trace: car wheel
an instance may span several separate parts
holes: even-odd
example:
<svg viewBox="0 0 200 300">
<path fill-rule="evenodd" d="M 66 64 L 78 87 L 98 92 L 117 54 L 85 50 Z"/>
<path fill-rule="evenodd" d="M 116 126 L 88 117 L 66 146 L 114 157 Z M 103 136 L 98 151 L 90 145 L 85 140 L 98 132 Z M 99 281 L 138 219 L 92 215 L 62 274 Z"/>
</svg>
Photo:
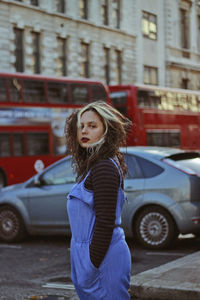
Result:
<svg viewBox="0 0 200 300">
<path fill-rule="evenodd" d="M 144 247 L 151 249 L 160 249 L 165 248 L 171 244 L 172 240 L 174 240 L 178 235 L 177 229 L 175 224 L 171 216 L 161 207 L 152 206 L 146 208 L 141 211 L 136 220 L 135 227 L 135 231 L 137 239 Z"/>
<path fill-rule="evenodd" d="M 25 237 L 26 233 L 25 227 L 21 217 L 17 211 L 11 207 L 9 206 L 3 206 L 5 207 L 0 207 L 0 240 L 6 242 L 18 242 L 22 240 Z"/>
</svg>

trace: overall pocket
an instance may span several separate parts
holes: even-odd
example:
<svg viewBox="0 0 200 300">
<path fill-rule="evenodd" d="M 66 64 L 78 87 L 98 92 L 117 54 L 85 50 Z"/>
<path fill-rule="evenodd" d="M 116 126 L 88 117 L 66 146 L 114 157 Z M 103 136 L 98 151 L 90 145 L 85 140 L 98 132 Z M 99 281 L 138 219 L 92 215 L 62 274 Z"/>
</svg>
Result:
<svg viewBox="0 0 200 300">
<path fill-rule="evenodd" d="M 89 248 L 89 243 L 76 243 L 75 245 L 71 246 L 71 253 L 72 275 L 72 279 L 76 285 L 82 288 L 92 288 L 92 285 L 96 290 L 100 284 L 100 273 L 99 269 L 95 268 L 90 259 Z"/>
</svg>

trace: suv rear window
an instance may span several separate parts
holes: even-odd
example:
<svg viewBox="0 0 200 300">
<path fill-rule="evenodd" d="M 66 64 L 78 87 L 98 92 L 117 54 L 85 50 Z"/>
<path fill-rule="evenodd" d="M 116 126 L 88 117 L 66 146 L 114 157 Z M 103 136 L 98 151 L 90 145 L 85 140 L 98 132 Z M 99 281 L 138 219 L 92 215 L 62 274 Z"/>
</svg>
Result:
<svg viewBox="0 0 200 300">
<path fill-rule="evenodd" d="M 149 178 L 154 177 L 162 173 L 164 170 L 163 168 L 159 166 L 154 163 L 150 162 L 150 161 L 140 157 L 137 157 L 138 162 L 142 170 L 143 174 L 145 178 Z"/>
</svg>

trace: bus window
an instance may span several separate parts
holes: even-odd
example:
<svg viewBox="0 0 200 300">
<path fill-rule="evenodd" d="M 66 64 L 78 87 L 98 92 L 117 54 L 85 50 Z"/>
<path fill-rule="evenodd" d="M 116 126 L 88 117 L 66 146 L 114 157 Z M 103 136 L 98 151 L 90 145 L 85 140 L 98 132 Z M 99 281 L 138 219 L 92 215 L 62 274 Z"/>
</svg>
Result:
<svg viewBox="0 0 200 300">
<path fill-rule="evenodd" d="M 7 102 L 7 96 L 6 83 L 6 79 L 1 77 L 0 80 L 0 102 Z"/>
<path fill-rule="evenodd" d="M 161 95 L 158 93 L 154 91 L 138 90 L 138 106 L 141 107 L 145 107 L 158 109 L 161 105 Z"/>
<path fill-rule="evenodd" d="M 9 89 L 9 93 L 11 102 L 22 102 L 21 89 L 22 91 L 21 83 L 18 79 L 14 78 L 9 78 L 8 81 Z"/>
<path fill-rule="evenodd" d="M 0 157 L 7 157 L 11 156 L 10 141 L 10 133 L 0 133 Z"/>
<path fill-rule="evenodd" d="M 51 103 L 60 103 L 67 104 L 68 102 L 68 93 L 67 84 L 62 82 L 55 82 L 49 81 L 48 83 L 47 81 L 48 97 L 48 101 Z"/>
<path fill-rule="evenodd" d="M 138 107 L 148 107 L 149 105 L 149 101 L 148 97 L 149 99 L 148 91 L 142 90 L 138 90 L 138 91 L 137 97 Z"/>
<path fill-rule="evenodd" d="M 113 106 L 122 114 L 126 116 L 127 114 L 127 93 L 124 91 L 121 91 L 117 92 L 111 92 L 110 94 L 110 98 Z"/>
<path fill-rule="evenodd" d="M 150 146 L 159 146 L 164 147 L 162 146 L 169 147 L 180 147 L 180 132 L 165 132 L 161 131 L 159 132 L 147 132 L 147 145 Z"/>
<path fill-rule="evenodd" d="M 87 104 L 89 101 L 88 86 L 83 84 L 79 84 L 73 83 L 71 85 L 71 94 L 72 104 Z"/>
<path fill-rule="evenodd" d="M 105 101 L 107 100 L 107 96 L 104 88 L 100 85 L 91 85 L 92 97 L 92 101 L 96 101 L 100 100 Z"/>
<path fill-rule="evenodd" d="M 22 83 L 23 85 L 24 102 L 29 103 L 44 103 L 45 101 L 44 81 L 34 80 L 30 80 L 24 79 Z"/>
<path fill-rule="evenodd" d="M 13 155 L 16 156 L 23 156 L 24 154 L 24 134 L 22 133 L 13 133 Z"/>
<path fill-rule="evenodd" d="M 48 133 L 40 132 L 35 133 L 35 132 L 33 133 L 27 133 L 27 153 L 29 156 L 38 155 L 44 155 L 49 154 L 49 140 Z"/>
<path fill-rule="evenodd" d="M 155 95 L 155 94 L 154 92 L 150 92 L 149 95 L 149 107 L 158 109 L 159 105 L 160 107 L 161 101 L 161 97 L 159 95 Z"/>
</svg>

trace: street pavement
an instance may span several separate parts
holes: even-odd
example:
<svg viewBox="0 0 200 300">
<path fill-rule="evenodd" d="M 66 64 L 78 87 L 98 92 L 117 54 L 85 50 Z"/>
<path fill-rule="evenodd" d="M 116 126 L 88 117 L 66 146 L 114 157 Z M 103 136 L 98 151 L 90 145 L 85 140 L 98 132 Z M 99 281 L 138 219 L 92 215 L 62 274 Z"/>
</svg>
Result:
<svg viewBox="0 0 200 300">
<path fill-rule="evenodd" d="M 200 250 L 194 253 L 160 266 L 138 274 L 131 277 L 131 286 L 130 291 L 132 300 L 140 299 L 141 300 L 200 300 Z M 23 299 L 26 300 L 35 300 L 39 299 L 52 300 L 68 300 L 66 299 L 74 300 L 78 300 L 78 298 L 72 284 L 63 284 L 63 285 L 49 284 L 46 288 L 45 298 L 41 298 L 36 296 Z M 43 286 L 43 292 L 45 287 Z"/>
<path fill-rule="evenodd" d="M 132 299 L 150 300 L 200 300 L 200 251 L 194 253 L 166 264 L 160 266 L 147 271 L 143 272 L 131 277 L 131 293 Z"/>
<path fill-rule="evenodd" d="M 138 274 L 131 277 L 131 286 L 130 291 L 132 300 L 200 300 L 200 250 L 194 253 L 178 259 L 171 262 Z M 46 284 L 42 284 L 38 290 L 38 282 L 36 282 L 35 288 L 32 286 L 27 286 L 27 281 L 25 286 L 21 282 L 21 286 L 10 286 L 9 291 L 4 289 L 3 290 L 3 278 L 0 283 L 0 300 L 37 300 L 41 299 L 50 300 L 78 300 L 73 284 L 70 280 L 62 283 L 60 282 L 51 282 Z M 14 295 L 16 296 L 9 296 Z"/>
</svg>

